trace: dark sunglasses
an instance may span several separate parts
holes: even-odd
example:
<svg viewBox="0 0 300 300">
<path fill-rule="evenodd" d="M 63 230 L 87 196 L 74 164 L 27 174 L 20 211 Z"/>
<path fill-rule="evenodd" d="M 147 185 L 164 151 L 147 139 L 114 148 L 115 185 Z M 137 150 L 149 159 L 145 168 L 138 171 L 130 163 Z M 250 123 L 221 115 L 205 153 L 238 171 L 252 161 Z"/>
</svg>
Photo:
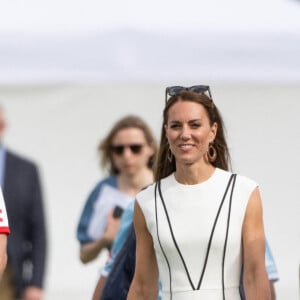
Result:
<svg viewBox="0 0 300 300">
<path fill-rule="evenodd" d="M 125 148 L 129 148 L 133 154 L 139 154 L 141 152 L 142 148 L 145 145 L 141 144 L 130 144 L 128 145 L 115 145 L 111 146 L 111 149 L 114 154 L 119 155 L 123 155 Z"/>
<path fill-rule="evenodd" d="M 168 100 L 168 96 L 175 96 L 179 94 L 180 92 L 184 90 L 196 93 L 203 93 L 208 92 L 209 97 L 212 99 L 210 88 L 208 85 L 194 85 L 196 86 L 187 87 L 179 86 L 175 86 L 167 87 L 165 93 L 165 102 L 166 104 Z"/>
</svg>

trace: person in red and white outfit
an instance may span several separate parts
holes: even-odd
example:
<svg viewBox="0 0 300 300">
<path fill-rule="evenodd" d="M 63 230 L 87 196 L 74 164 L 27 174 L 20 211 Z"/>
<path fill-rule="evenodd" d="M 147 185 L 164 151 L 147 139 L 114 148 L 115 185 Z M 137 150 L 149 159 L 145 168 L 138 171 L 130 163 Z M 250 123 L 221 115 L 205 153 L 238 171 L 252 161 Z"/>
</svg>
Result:
<svg viewBox="0 0 300 300">
<path fill-rule="evenodd" d="M 0 189 L 0 281 L 7 262 L 7 254 L 6 250 L 7 246 L 7 236 L 10 232 L 6 210 L 1 188 Z"/>
</svg>

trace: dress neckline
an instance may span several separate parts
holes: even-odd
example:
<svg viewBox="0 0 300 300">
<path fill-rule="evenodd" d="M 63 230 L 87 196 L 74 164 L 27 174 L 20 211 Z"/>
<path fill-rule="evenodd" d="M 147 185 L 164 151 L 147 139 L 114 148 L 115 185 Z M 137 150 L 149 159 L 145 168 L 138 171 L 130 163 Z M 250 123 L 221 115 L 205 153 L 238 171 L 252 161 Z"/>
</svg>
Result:
<svg viewBox="0 0 300 300">
<path fill-rule="evenodd" d="M 199 183 L 193 184 L 183 184 L 177 181 L 177 180 L 175 177 L 175 173 L 172 173 L 170 177 L 171 181 L 176 184 L 176 185 L 182 189 L 189 190 L 198 189 L 203 187 L 209 184 L 214 181 L 214 180 L 220 172 L 221 171 L 219 168 L 215 168 L 215 169 L 211 176 L 207 179 L 206 180 Z"/>
</svg>

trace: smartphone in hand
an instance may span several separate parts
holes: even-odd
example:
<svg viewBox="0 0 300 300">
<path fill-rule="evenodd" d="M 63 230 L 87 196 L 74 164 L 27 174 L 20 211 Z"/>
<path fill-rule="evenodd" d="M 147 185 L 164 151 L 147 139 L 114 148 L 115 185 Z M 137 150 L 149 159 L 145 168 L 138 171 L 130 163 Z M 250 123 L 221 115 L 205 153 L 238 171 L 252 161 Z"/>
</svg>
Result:
<svg viewBox="0 0 300 300">
<path fill-rule="evenodd" d="M 113 217 L 116 218 L 116 219 L 121 217 L 124 210 L 123 208 L 119 206 L 115 206 L 113 213 Z"/>
</svg>

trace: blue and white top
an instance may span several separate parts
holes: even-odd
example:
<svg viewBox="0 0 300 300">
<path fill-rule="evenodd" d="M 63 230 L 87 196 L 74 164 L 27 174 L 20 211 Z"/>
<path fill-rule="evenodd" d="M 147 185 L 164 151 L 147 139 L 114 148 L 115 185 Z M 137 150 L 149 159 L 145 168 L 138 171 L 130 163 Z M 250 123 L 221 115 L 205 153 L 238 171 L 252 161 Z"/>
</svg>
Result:
<svg viewBox="0 0 300 300">
<path fill-rule="evenodd" d="M 274 258 L 271 251 L 268 241 L 266 239 L 266 245 L 265 260 L 266 268 L 268 275 L 269 280 L 275 282 L 279 280 L 279 276 Z"/>
<path fill-rule="evenodd" d="M 119 227 L 118 232 L 113 243 L 112 249 L 111 249 L 109 258 L 106 263 L 101 273 L 104 277 L 108 276 L 113 266 L 117 255 L 123 246 L 126 240 L 129 230 L 132 225 L 133 219 L 134 205 L 134 201 L 132 201 L 127 207 L 123 213 L 122 216 Z"/>
<path fill-rule="evenodd" d="M 82 212 L 77 229 L 77 238 L 81 245 L 89 242 L 97 240 L 101 238 L 106 228 L 107 224 L 107 217 L 109 213 L 113 210 L 115 206 L 119 206 L 125 209 L 129 203 L 133 202 L 134 198 L 132 196 L 125 194 L 118 190 L 117 185 L 117 180 L 116 176 L 110 176 L 105 179 L 100 181 L 95 187 L 90 194 L 84 206 L 83 212 Z"/>
</svg>

